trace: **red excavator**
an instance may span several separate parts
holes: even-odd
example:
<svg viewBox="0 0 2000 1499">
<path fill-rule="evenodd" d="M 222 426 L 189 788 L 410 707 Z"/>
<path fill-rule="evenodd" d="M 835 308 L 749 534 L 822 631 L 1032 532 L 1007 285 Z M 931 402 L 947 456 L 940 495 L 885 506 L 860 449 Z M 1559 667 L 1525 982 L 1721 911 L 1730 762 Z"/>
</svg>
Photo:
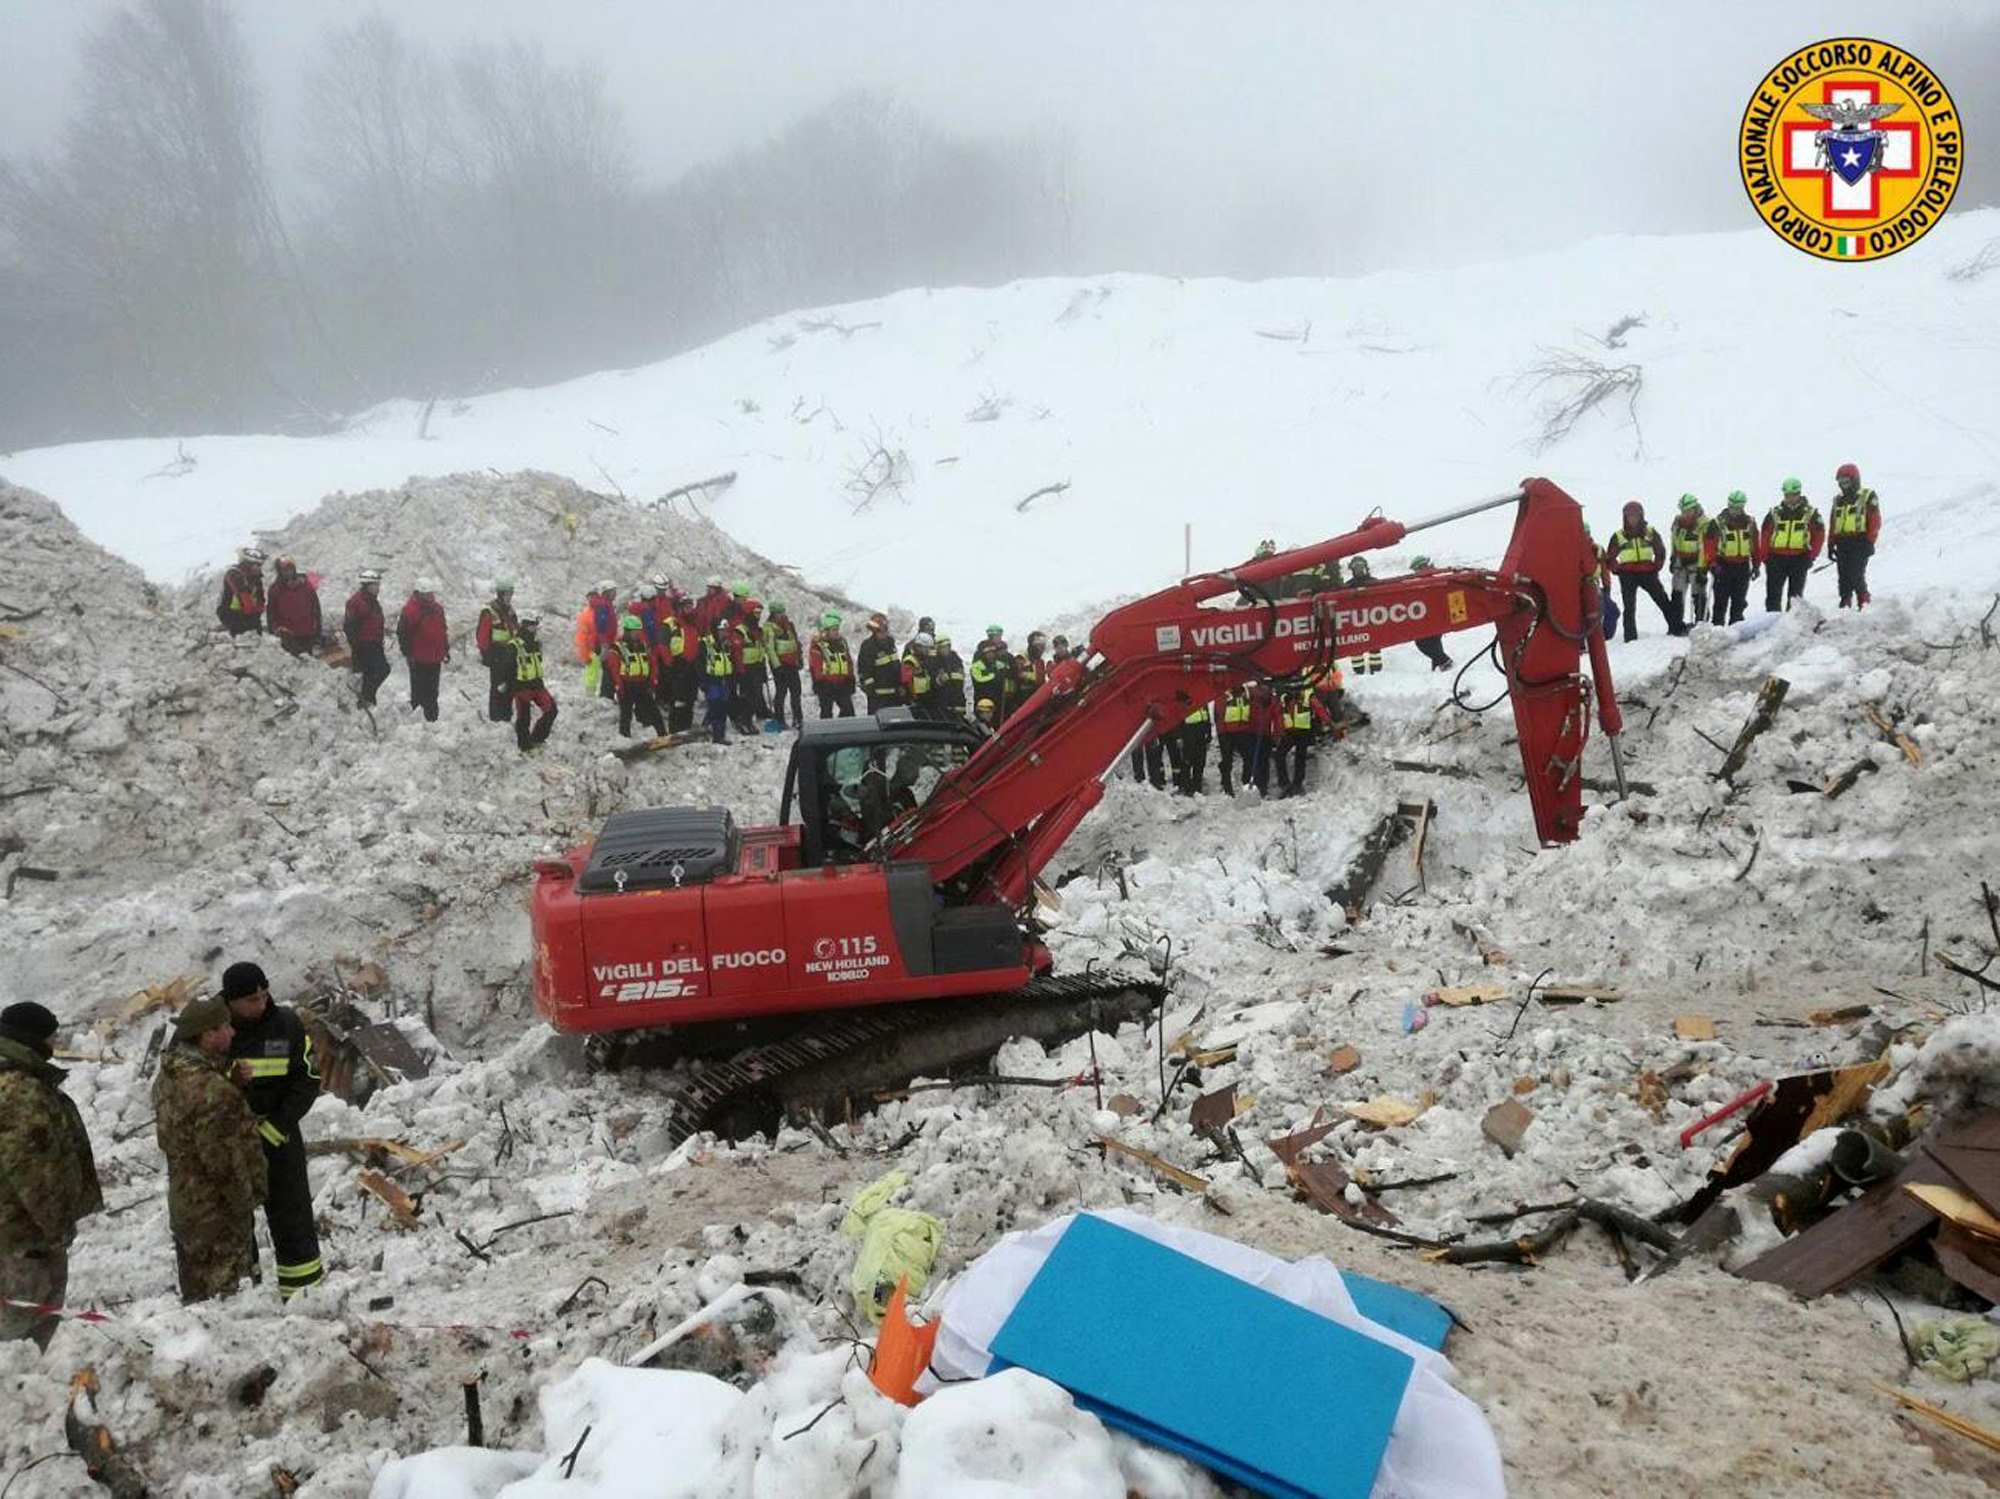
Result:
<svg viewBox="0 0 2000 1499">
<path fill-rule="evenodd" d="M 906 709 L 808 724 L 795 740 L 777 825 L 738 829 L 726 809 L 667 808 L 614 813 L 593 843 L 539 864 L 532 898 L 535 996 L 542 1015 L 562 1032 L 620 1032 L 983 995 L 1003 1032 L 1040 999 L 1070 1010 L 1101 996 L 1085 979 L 1056 979 L 1029 915 L 1035 878 L 1093 807 L 1128 752 L 1243 682 L 1304 677 L 1344 656 L 1491 624 L 1510 694 L 1537 831 L 1546 844 L 1574 839 L 1582 813 L 1581 762 L 1593 705 L 1616 756 L 1620 722 L 1604 647 L 1596 556 L 1577 503 L 1547 479 L 1530 478 L 1514 491 L 1407 526 L 1375 515 L 1346 535 L 1192 578 L 1107 614 L 1080 658 L 1055 664 L 1035 692 L 993 732 L 954 715 Z M 1452 569 L 1374 580 L 1291 598 L 1274 595 L 1307 569 L 1399 542 L 1408 534 L 1504 504 L 1517 507 L 1512 539 L 1499 570 Z M 843 1046 L 880 1045 L 895 1026 L 862 1022 L 841 1042 L 792 1043 L 770 1067 L 798 1067 Z"/>
</svg>

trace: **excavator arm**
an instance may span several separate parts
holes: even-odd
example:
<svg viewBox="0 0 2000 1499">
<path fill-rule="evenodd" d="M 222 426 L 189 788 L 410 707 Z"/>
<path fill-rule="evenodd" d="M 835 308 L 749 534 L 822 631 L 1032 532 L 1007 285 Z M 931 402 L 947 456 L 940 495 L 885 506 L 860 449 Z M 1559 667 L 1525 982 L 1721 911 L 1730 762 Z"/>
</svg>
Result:
<svg viewBox="0 0 2000 1499">
<path fill-rule="evenodd" d="M 927 862 L 935 884 L 965 900 L 1024 905 L 1035 877 L 1100 799 L 1107 780 L 1130 749 L 1178 725 L 1188 713 L 1252 679 L 1303 676 L 1346 656 L 1466 629 L 1495 626 L 1538 834 L 1546 844 L 1574 839 L 1582 816 L 1581 762 L 1593 705 L 1615 753 L 1620 723 L 1604 646 L 1595 554 L 1576 502 L 1547 479 L 1530 478 L 1518 490 L 1407 526 L 1376 516 L 1345 535 L 1183 582 L 1112 611 L 1092 630 L 1085 659 L 1057 663 L 1039 688 L 964 765 L 942 779 L 925 802 L 883 832 L 880 849 L 886 857 Z M 1416 531 L 1509 503 L 1518 507 L 1512 539 L 1498 570 L 1451 570 L 1372 581 L 1300 597 L 1274 598 L 1269 585 L 1328 562 L 1396 544 Z"/>
</svg>

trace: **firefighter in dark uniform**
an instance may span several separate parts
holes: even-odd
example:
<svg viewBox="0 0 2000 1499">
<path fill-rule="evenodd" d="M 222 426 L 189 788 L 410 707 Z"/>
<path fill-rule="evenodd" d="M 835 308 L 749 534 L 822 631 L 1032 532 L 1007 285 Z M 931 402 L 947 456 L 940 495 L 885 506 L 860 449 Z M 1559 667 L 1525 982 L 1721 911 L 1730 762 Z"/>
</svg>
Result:
<svg viewBox="0 0 2000 1499">
<path fill-rule="evenodd" d="M 224 971 L 220 993 L 230 1012 L 235 1033 L 228 1055 L 244 1081 L 245 1096 L 256 1119 L 268 1169 L 268 1192 L 264 1206 L 275 1257 L 279 1292 L 286 1300 L 324 1278 L 300 1124 L 320 1093 L 320 1083 L 310 1037 L 294 1010 L 273 1004 L 265 974 L 255 962 L 237 962 Z"/>
</svg>

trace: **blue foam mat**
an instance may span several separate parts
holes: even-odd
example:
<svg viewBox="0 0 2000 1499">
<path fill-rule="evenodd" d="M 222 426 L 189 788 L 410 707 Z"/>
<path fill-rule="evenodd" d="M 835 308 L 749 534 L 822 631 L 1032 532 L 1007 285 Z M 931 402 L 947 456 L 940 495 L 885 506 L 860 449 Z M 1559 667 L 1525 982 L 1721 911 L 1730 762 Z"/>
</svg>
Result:
<svg viewBox="0 0 2000 1499">
<path fill-rule="evenodd" d="M 1341 1270 L 1341 1277 L 1359 1312 L 1364 1316 L 1424 1346 L 1441 1352 L 1453 1323 L 1450 1313 L 1440 1304 L 1418 1293 L 1350 1271 Z"/>
<path fill-rule="evenodd" d="M 1069 1226 L 991 1343 L 996 1366 L 1020 1366 L 1060 1384 L 1109 1424 L 1185 1455 L 1235 1480 L 1286 1499 L 1367 1499 L 1414 1364 L 1409 1355 L 1117 1225 L 1084 1213 Z"/>
</svg>

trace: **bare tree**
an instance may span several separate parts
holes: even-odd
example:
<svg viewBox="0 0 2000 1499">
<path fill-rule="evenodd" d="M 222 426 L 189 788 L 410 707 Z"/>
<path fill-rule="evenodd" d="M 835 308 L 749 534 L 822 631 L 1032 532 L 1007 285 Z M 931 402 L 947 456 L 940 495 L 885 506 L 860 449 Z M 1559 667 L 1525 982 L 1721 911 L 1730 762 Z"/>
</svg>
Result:
<svg viewBox="0 0 2000 1499">
<path fill-rule="evenodd" d="M 258 96 L 232 11 L 221 0 L 145 0 L 112 14 L 83 46 L 79 107 L 52 159 L 0 170 L 0 224 L 13 232 L 28 270 L 56 297 L 95 309 L 103 377 L 116 381 L 141 422 L 203 421 L 270 397 L 271 363 L 257 354 L 272 349 L 286 291 L 283 231 L 269 185 Z"/>
</svg>

